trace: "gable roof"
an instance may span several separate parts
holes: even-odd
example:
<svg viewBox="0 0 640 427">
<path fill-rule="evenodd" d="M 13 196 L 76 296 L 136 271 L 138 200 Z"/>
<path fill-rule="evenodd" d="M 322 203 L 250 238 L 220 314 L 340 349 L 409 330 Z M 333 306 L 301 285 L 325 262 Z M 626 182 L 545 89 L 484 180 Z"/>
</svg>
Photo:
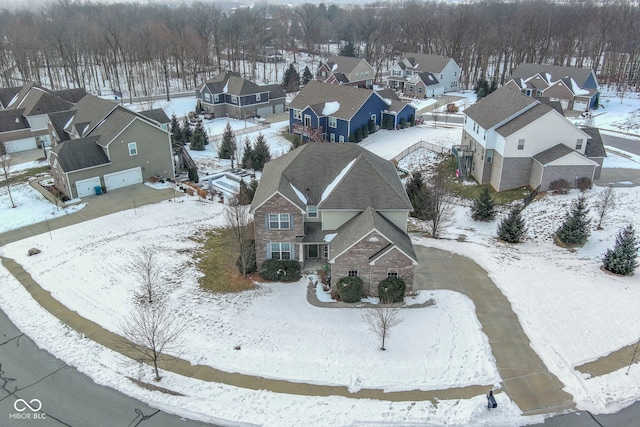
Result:
<svg viewBox="0 0 640 427">
<path fill-rule="evenodd" d="M 74 105 L 70 102 L 57 96 L 50 91 L 32 83 L 29 83 L 23 86 L 13 99 L 10 105 L 7 106 L 8 109 L 24 109 L 23 116 L 29 116 L 47 114 L 71 109 Z"/>
<path fill-rule="evenodd" d="M 367 62 L 362 58 L 357 57 L 337 56 L 331 56 L 326 63 L 329 70 L 334 74 L 340 73 L 345 74 L 351 73 L 362 61 Z"/>
<path fill-rule="evenodd" d="M 101 146 L 105 147 L 134 120 L 140 116 L 123 107 L 118 106 L 94 128 L 86 136 L 98 136 L 97 144 Z"/>
<path fill-rule="evenodd" d="M 88 94 L 87 93 L 72 109 L 75 113 L 73 117 L 65 127 L 65 131 L 70 133 L 73 128 L 77 130 L 79 137 L 84 137 L 108 115 L 112 111 L 119 105 L 117 103 Z"/>
<path fill-rule="evenodd" d="M 325 104 L 331 102 L 337 102 L 339 105 L 339 109 L 329 115 L 331 116 L 346 120 L 351 119 L 358 111 L 361 106 L 373 95 L 377 95 L 373 90 L 348 86 L 333 85 L 316 81 L 310 81 L 289 104 L 289 108 L 299 109 L 302 110 L 308 106 L 311 107 L 318 116 L 324 116 L 323 111 Z"/>
<path fill-rule="evenodd" d="M 463 114 L 465 114 L 485 129 L 490 129 L 506 120 L 519 112 L 532 107 L 540 103 L 536 99 L 527 96 L 512 88 L 503 86 L 487 96 L 483 98 L 475 104 L 465 109 Z"/>
<path fill-rule="evenodd" d="M 4 110 L 0 111 L 0 132 L 8 132 L 20 130 L 25 129 L 30 129 L 30 125 L 23 115 L 24 109 L 18 109 L 16 110 Z"/>
<path fill-rule="evenodd" d="M 533 156 L 533 159 L 544 165 L 563 157 L 575 151 L 563 144 L 558 144 Z"/>
<path fill-rule="evenodd" d="M 370 206 L 376 209 L 412 210 L 412 206 L 392 163 L 355 144 L 308 143 L 266 164 L 251 207 L 252 211 L 256 209 L 275 194 L 279 193 L 297 205 L 303 212 L 307 205 L 317 205 L 319 209 L 334 209 L 363 210 Z"/>
<path fill-rule="evenodd" d="M 364 211 L 360 212 L 336 230 L 337 234 L 331 241 L 331 260 L 334 260 L 359 241 L 375 230 L 377 231 L 391 243 L 380 252 L 388 252 L 390 246 L 395 246 L 412 260 L 417 263 L 417 258 L 409 236 L 381 214 L 368 206 Z M 373 261 L 378 254 L 371 254 L 369 261 Z"/>
<path fill-rule="evenodd" d="M 585 127 L 580 129 L 592 138 L 587 140 L 587 144 L 585 148 L 585 155 L 589 158 L 603 158 L 607 156 L 599 129 L 591 127 Z"/>
<path fill-rule="evenodd" d="M 74 88 L 72 89 L 68 89 L 53 91 L 53 94 L 65 100 L 74 104 L 80 101 L 87 93 L 84 88 Z"/>
<path fill-rule="evenodd" d="M 4 108 L 6 108 L 11 101 L 20 91 L 22 87 L 12 87 L 8 88 L 0 88 L 0 106 Z"/>
<path fill-rule="evenodd" d="M 440 73 L 452 59 L 440 55 L 422 54 L 408 52 L 404 52 L 399 62 L 403 62 L 405 60 L 412 66 L 412 70 L 422 72 Z"/>
<path fill-rule="evenodd" d="M 62 169 L 66 173 L 74 171 L 102 165 L 109 164 L 110 162 L 105 152 L 97 143 L 98 136 L 89 137 L 65 141 L 57 145 L 52 147 L 52 151 L 57 158 Z"/>
<path fill-rule="evenodd" d="M 165 124 L 170 123 L 170 119 L 162 108 L 155 109 L 143 111 L 140 111 L 139 114 L 159 124 Z"/>
<path fill-rule="evenodd" d="M 266 87 L 260 86 L 247 79 L 241 77 L 239 73 L 228 71 L 218 74 L 203 84 L 205 85 L 212 94 L 220 94 L 227 93 L 233 95 L 239 96 L 267 92 L 271 90 Z"/>
<path fill-rule="evenodd" d="M 514 71 L 511 78 L 521 78 L 526 79 L 539 73 L 540 75 L 550 74 L 549 81 L 555 81 L 567 77 L 572 78 L 581 88 L 593 73 L 592 69 L 539 64 L 525 63 L 521 63 Z"/>
<path fill-rule="evenodd" d="M 64 141 L 70 139 L 69 135 L 64 128 L 65 126 L 73 116 L 76 113 L 73 111 L 62 111 L 50 114 L 49 115 L 49 120 L 57 136 L 60 141 Z"/>
<path fill-rule="evenodd" d="M 439 82 L 434 75 L 430 72 L 418 72 L 418 73 L 411 77 L 410 81 L 412 82 L 418 79 L 426 86 L 435 85 L 439 84 Z"/>
<path fill-rule="evenodd" d="M 496 129 L 496 132 L 504 137 L 508 136 L 523 128 L 549 112 L 553 110 L 550 106 L 539 103 L 537 105 L 524 112 Z"/>
</svg>

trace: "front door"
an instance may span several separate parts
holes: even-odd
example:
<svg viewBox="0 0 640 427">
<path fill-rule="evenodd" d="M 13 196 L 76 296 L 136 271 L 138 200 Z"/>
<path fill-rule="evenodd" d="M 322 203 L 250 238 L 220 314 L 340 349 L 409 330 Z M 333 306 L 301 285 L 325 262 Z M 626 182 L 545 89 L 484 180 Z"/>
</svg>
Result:
<svg viewBox="0 0 640 427">
<path fill-rule="evenodd" d="M 318 244 L 314 245 L 308 245 L 307 248 L 308 248 L 307 253 L 307 258 L 318 258 L 319 256 Z"/>
</svg>

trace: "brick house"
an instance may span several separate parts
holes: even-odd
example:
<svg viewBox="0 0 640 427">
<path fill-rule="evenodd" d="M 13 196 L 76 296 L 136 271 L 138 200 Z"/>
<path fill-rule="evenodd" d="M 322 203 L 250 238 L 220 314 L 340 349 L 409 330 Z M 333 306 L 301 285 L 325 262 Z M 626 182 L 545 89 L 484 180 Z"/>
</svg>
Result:
<svg viewBox="0 0 640 427">
<path fill-rule="evenodd" d="M 412 207 L 395 169 L 390 162 L 354 144 L 334 144 L 308 143 L 266 164 L 251 207 L 255 222 L 256 258 L 258 265 L 270 258 L 298 260 L 307 270 L 329 266 L 333 287 L 341 277 L 356 276 L 363 278 L 365 293 L 377 296 L 377 284 L 386 277 L 401 277 L 405 282 L 408 289 L 412 289 L 414 269 L 418 262 L 407 231 L 407 217 Z"/>
</svg>

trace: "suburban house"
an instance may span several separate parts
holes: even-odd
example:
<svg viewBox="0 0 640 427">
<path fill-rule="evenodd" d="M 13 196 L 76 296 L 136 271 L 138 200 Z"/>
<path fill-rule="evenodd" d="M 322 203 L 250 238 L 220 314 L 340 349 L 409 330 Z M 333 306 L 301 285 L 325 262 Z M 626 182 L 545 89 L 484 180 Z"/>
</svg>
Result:
<svg viewBox="0 0 640 427">
<path fill-rule="evenodd" d="M 560 111 L 542 100 L 526 96 L 508 87 L 502 87 L 465 110 L 462 143 L 452 149 L 458 160 L 458 168 L 464 178 L 469 173 L 481 184 L 490 184 L 497 192 L 527 186 L 545 191 L 553 181 L 563 179 L 574 185 L 577 178 L 597 179 L 605 154 L 601 139 L 596 129 L 580 129 L 567 120 Z"/>
<path fill-rule="evenodd" d="M 277 84 L 261 86 L 241 77 L 239 73 L 227 71 L 217 75 L 196 90 L 196 96 L 201 110 L 216 117 L 232 117 L 240 120 L 259 116 L 262 117 L 284 112 L 286 95 L 282 89 Z"/>
<path fill-rule="evenodd" d="M 87 93 L 82 89 L 75 89 L 56 91 L 51 91 L 33 83 L 29 83 L 19 88 L 10 88 L 4 91 L 1 97 L 4 109 L 0 111 L 0 141 L 4 142 L 6 149 L 8 153 L 31 150 L 51 145 L 48 130 L 49 114 L 71 109 L 78 100 Z M 13 96 L 9 101 L 7 98 L 13 92 Z"/>
<path fill-rule="evenodd" d="M 390 75 L 387 80 L 387 87 L 400 91 L 405 95 L 420 98 L 434 97 L 452 91 L 457 91 L 460 78 L 461 69 L 453 59 L 437 55 L 410 53 L 403 53 L 399 61 L 390 68 Z"/>
<path fill-rule="evenodd" d="M 175 178 L 175 169 L 170 133 L 160 128 L 155 122 L 116 103 L 87 94 L 70 111 L 64 111 L 50 115 L 49 130 L 52 142 L 51 154 L 49 158 L 55 183 L 57 189 L 71 199 L 96 194 L 96 187 L 106 191 L 140 183 L 152 177 L 164 177 Z"/>
<path fill-rule="evenodd" d="M 139 111 L 139 114 L 151 121 L 157 126 L 166 131 L 170 131 L 170 125 L 171 121 L 170 119 L 162 108 L 158 108 L 156 109 L 147 110 L 143 111 Z"/>
<path fill-rule="evenodd" d="M 371 65 L 363 58 L 340 56 L 331 56 L 325 63 L 321 63 L 316 73 L 316 80 L 331 84 L 356 86 L 372 89 L 373 83 L 375 76 L 375 71 Z"/>
<path fill-rule="evenodd" d="M 596 107 L 599 100 L 599 88 L 596 76 L 592 69 L 524 63 L 519 65 L 513 73 L 510 80 L 504 85 L 520 91 L 527 96 L 536 97 L 546 97 L 550 99 L 559 101 L 564 109 L 584 112 Z"/>
<path fill-rule="evenodd" d="M 308 143 L 266 164 L 250 209 L 254 216 L 256 257 L 258 265 L 268 259 L 297 260 L 307 269 L 329 266 L 332 288 L 341 277 L 356 276 L 363 278 L 365 293 L 377 296 L 377 283 L 388 277 L 400 277 L 405 281 L 408 290 L 412 289 L 414 269 L 418 262 L 410 239 L 407 233 L 407 217 L 412 207 L 393 164 L 355 144 L 334 144 Z"/>
<path fill-rule="evenodd" d="M 407 103 L 400 102 L 397 97 L 393 99 L 385 98 L 375 91 L 367 89 L 347 86 L 340 86 L 314 81 L 310 81 L 289 104 L 289 132 L 303 136 L 303 140 L 337 142 L 348 142 L 350 136 L 363 126 L 368 126 L 371 120 L 378 126 L 389 121 L 393 122 L 394 129 L 403 121 L 410 122 L 415 116 L 415 107 Z"/>
</svg>

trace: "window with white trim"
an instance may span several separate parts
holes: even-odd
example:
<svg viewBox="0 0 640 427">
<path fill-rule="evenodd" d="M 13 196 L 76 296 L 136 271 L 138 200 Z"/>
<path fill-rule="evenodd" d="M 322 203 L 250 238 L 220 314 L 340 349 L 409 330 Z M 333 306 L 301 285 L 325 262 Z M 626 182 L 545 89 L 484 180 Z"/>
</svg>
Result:
<svg viewBox="0 0 640 427">
<path fill-rule="evenodd" d="M 130 142 L 132 143 L 128 143 L 128 148 L 129 154 L 130 156 L 134 156 L 138 154 L 137 145 L 137 143 L 135 142 Z"/>
<path fill-rule="evenodd" d="M 268 216 L 269 230 L 286 230 L 290 229 L 291 223 L 290 218 L 290 214 L 281 214 L 278 213 L 274 214 L 269 214 Z"/>
<path fill-rule="evenodd" d="M 369 77 L 370 73 L 369 71 L 365 71 L 364 75 L 365 77 Z"/>
<path fill-rule="evenodd" d="M 348 270 L 347 275 L 349 277 L 358 277 L 358 271 L 356 270 Z"/>
<path fill-rule="evenodd" d="M 388 278 L 398 278 L 398 272 L 388 272 L 387 275 Z"/>
<path fill-rule="evenodd" d="M 214 94 L 214 102 L 219 102 L 219 96 L 218 94 Z"/>
<path fill-rule="evenodd" d="M 211 97 L 210 94 L 205 92 L 204 94 L 204 98 L 206 102 L 210 102 L 211 101 Z"/>
<path fill-rule="evenodd" d="M 330 133 L 330 142 L 335 142 L 335 133 Z"/>
<path fill-rule="evenodd" d="M 517 148 L 518 150 L 522 150 L 524 149 L 525 139 L 519 139 Z"/>
<path fill-rule="evenodd" d="M 488 163 L 492 163 L 493 155 L 493 149 L 488 149 L 486 152 L 486 162 Z"/>
<path fill-rule="evenodd" d="M 291 243 L 285 242 L 271 242 L 269 246 L 270 252 L 270 258 L 273 259 L 284 260 L 288 260 L 292 259 L 291 256 L 292 252 L 291 247 Z"/>
<path fill-rule="evenodd" d="M 307 216 L 310 218 L 317 218 L 318 216 L 317 206 L 315 205 L 308 205 L 307 208 Z"/>
<path fill-rule="evenodd" d="M 578 139 L 576 145 L 576 150 L 581 150 L 582 148 L 583 143 L 583 139 Z"/>
<path fill-rule="evenodd" d="M 392 72 L 393 77 L 394 76 L 396 76 L 401 77 L 402 75 L 402 71 L 394 70 Z"/>
<path fill-rule="evenodd" d="M 256 95 L 256 101 L 261 101 L 261 94 L 259 93 L 257 94 Z"/>
<path fill-rule="evenodd" d="M 336 128 L 337 126 L 337 119 L 334 117 L 328 117 L 328 126 L 331 128 Z"/>
<path fill-rule="evenodd" d="M 231 95 L 230 99 L 231 103 L 237 104 L 238 102 L 238 97 L 234 95 Z"/>
<path fill-rule="evenodd" d="M 345 141 L 344 137 L 343 135 L 339 135 L 339 142 L 344 143 Z"/>
<path fill-rule="evenodd" d="M 297 109 L 293 109 L 293 118 L 297 120 L 302 120 L 302 117 L 301 110 Z"/>
</svg>

